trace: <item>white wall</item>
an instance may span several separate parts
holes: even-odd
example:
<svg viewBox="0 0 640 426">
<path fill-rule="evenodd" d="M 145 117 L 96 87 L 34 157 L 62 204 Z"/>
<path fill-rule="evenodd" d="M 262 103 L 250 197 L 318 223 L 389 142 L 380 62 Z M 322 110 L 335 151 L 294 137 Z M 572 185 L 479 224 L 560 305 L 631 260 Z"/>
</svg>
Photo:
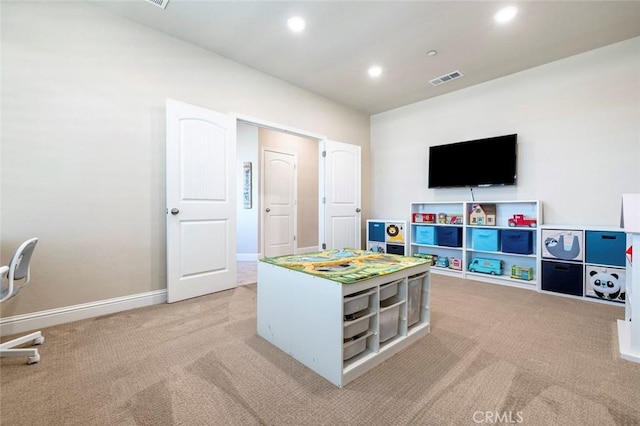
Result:
<svg viewBox="0 0 640 426">
<path fill-rule="evenodd" d="M 1 317 L 6 317 L 158 290 L 166 288 L 165 237 L 165 102 L 167 97 L 222 112 L 234 112 L 363 146 L 363 153 L 368 153 L 369 118 L 365 115 L 191 45 L 113 15 L 85 2 L 23 2 L 3 2 L 0 26 L 2 77 L 1 241 L 3 265 L 21 241 L 36 235 L 41 239 L 33 259 L 32 282 L 15 298 L 2 304 Z M 363 156 L 363 186 L 368 189 L 368 156 Z M 364 193 L 364 209 L 368 210 L 368 192 Z"/>
<path fill-rule="evenodd" d="M 238 183 L 237 194 L 238 213 L 237 218 L 237 246 L 238 260 L 246 261 L 257 260 L 260 251 L 258 247 L 259 211 L 259 189 L 258 185 L 259 181 L 259 160 L 258 155 L 259 151 L 259 147 L 258 127 L 240 122 L 237 127 L 237 175 L 236 179 Z M 250 209 L 244 208 L 243 185 L 244 180 L 243 165 L 244 162 L 252 162 L 252 185 L 251 189 L 252 197 L 252 204 Z"/>
<path fill-rule="evenodd" d="M 640 37 L 619 43 L 435 98 L 376 115 L 371 118 L 371 147 L 372 217 L 391 218 L 408 218 L 410 201 L 472 200 L 469 189 L 427 189 L 428 146 L 513 133 L 518 133 L 518 185 L 514 187 L 480 188 L 473 190 L 476 200 L 515 200 L 538 199 L 543 201 L 545 223 L 619 226 L 621 194 L 640 192 Z"/>
</svg>

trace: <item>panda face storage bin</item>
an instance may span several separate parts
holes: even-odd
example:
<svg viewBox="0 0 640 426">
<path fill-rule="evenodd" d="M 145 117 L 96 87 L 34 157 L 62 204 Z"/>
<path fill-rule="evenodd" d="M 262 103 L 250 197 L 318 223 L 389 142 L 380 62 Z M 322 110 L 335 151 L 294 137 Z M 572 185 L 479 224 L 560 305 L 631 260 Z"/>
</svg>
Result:
<svg viewBox="0 0 640 426">
<path fill-rule="evenodd" d="M 593 266 L 588 264 L 585 269 L 585 296 L 591 297 L 599 299 L 624 303 L 626 295 L 626 270 L 621 268 Z"/>
</svg>

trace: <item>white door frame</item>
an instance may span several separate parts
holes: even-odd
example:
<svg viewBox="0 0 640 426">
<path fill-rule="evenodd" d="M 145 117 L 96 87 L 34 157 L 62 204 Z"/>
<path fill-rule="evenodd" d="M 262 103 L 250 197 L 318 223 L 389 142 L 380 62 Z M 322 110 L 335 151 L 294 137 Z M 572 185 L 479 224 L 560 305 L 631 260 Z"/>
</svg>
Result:
<svg viewBox="0 0 640 426">
<path fill-rule="evenodd" d="M 257 118 L 241 114 L 231 112 L 229 114 L 232 119 L 235 119 L 235 123 L 236 127 L 240 123 L 245 123 L 259 127 L 290 134 L 310 139 L 316 140 L 320 146 L 327 138 L 326 136 L 280 124 Z M 321 247 L 322 242 L 324 239 L 324 232 L 325 228 L 324 221 L 324 207 L 322 204 L 322 198 L 323 194 L 319 193 L 319 215 L 318 238 L 319 250 Z M 261 255 L 265 255 L 263 248 L 264 242 L 262 237 L 260 248 L 262 252 Z M 262 234 L 262 222 L 260 225 L 261 229 L 260 231 Z M 258 208 L 262 209 L 262 205 L 258 205 Z M 321 179 L 320 174 L 317 179 Z M 260 197 L 262 201 L 262 194 L 260 194 Z M 262 214 L 260 214 L 260 218 L 262 218 Z"/>
<path fill-rule="evenodd" d="M 297 154 L 294 152 L 279 148 L 267 147 L 261 147 L 260 157 L 261 165 L 259 187 L 260 185 L 260 199 L 261 201 L 265 199 L 264 189 L 265 185 L 265 169 L 264 165 L 265 153 L 268 151 L 293 156 L 296 163 L 296 166 L 294 170 L 293 187 L 294 192 L 293 227 L 294 231 L 293 248 L 293 254 L 297 254 L 297 224 L 298 220 L 297 213 L 297 201 L 298 197 L 297 190 L 297 177 L 298 173 L 297 166 Z M 264 255 L 266 253 L 265 246 L 265 231 L 266 213 L 263 207 L 261 205 L 259 217 L 260 221 L 261 253 Z"/>
</svg>

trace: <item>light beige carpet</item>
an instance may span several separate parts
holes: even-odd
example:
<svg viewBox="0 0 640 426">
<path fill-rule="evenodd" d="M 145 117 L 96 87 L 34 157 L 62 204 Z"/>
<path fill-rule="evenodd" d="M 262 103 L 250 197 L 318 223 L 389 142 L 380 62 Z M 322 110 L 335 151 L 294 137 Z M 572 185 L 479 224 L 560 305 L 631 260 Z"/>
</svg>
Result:
<svg viewBox="0 0 640 426">
<path fill-rule="evenodd" d="M 2 425 L 464 425 L 487 424 L 566 425 L 640 425 L 640 365 L 620 359 L 615 322 L 624 316 L 623 308 L 540 294 L 526 290 L 432 275 L 432 333 L 340 390 L 256 335 L 256 285 L 168 305 L 160 305 L 44 329 L 46 341 L 41 347 L 41 363 L 27 366 L 24 359 L 6 358 L 0 362 L 0 417 Z"/>
</svg>

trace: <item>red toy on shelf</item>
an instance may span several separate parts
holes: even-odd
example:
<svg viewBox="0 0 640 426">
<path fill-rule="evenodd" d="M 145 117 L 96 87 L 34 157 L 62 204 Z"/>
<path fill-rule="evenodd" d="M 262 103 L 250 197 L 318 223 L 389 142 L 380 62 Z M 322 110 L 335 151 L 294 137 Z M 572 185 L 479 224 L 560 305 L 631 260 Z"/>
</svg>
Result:
<svg viewBox="0 0 640 426">
<path fill-rule="evenodd" d="M 530 227 L 537 227 L 537 218 L 528 218 L 521 214 L 514 214 L 513 217 L 508 219 L 508 225 L 511 227 L 519 226 Z"/>
</svg>

